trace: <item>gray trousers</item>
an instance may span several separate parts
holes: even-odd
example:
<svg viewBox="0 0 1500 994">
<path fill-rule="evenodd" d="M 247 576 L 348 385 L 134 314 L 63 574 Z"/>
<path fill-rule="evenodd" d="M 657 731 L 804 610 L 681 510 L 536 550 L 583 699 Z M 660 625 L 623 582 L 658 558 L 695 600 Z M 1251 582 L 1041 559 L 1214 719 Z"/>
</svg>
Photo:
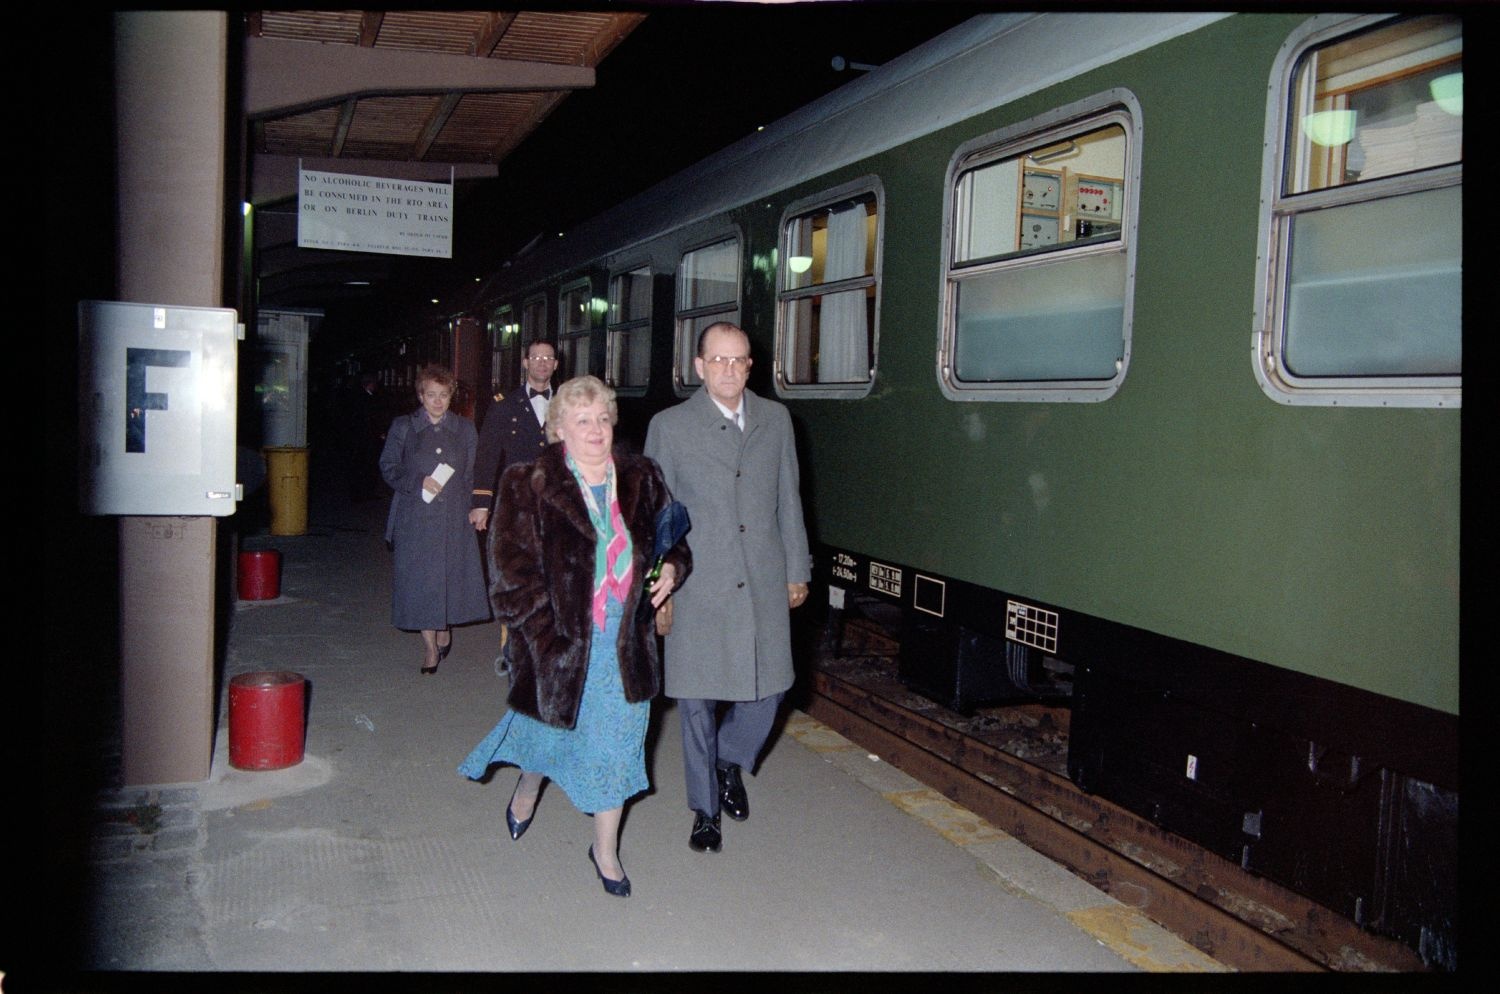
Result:
<svg viewBox="0 0 1500 994">
<path fill-rule="evenodd" d="M 690 809 L 713 816 L 718 814 L 720 808 L 716 766 L 735 765 L 748 772 L 752 771 L 771 730 L 784 693 L 778 693 L 761 700 L 731 703 L 721 721 L 716 720 L 717 700 L 677 699 L 681 722 L 687 799 Z"/>
</svg>

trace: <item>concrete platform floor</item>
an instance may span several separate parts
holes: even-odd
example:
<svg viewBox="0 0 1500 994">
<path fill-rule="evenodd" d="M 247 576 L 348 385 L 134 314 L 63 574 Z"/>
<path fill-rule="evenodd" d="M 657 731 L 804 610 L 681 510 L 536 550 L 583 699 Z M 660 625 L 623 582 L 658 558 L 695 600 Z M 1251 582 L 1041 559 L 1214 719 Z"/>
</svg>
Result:
<svg viewBox="0 0 1500 994">
<path fill-rule="evenodd" d="M 628 901 L 605 896 L 586 857 L 593 827 L 554 784 L 545 789 L 535 822 L 521 842 L 510 841 L 502 817 L 517 771 L 501 767 L 485 785 L 462 779 L 454 767 L 502 714 L 507 681 L 497 667 L 498 624 L 456 630 L 453 651 L 436 676 L 419 676 L 420 639 L 388 624 L 391 558 L 380 538 L 386 504 L 374 501 L 316 513 L 306 536 L 245 538 L 244 548 L 276 548 L 284 559 L 279 599 L 236 604 L 230 622 L 224 678 L 255 670 L 292 670 L 307 677 L 310 701 L 304 760 L 280 771 L 241 771 L 228 765 L 227 693 L 221 701 L 212 773 L 208 782 L 108 788 L 96 797 L 86 868 L 91 900 L 70 970 L 288 975 L 299 971 L 468 975 L 574 971 L 670 974 L 690 971 L 888 972 L 1223 971 L 1224 966 L 799 711 L 787 714 L 754 777 L 747 777 L 752 816 L 743 824 L 726 821 L 721 854 L 690 851 L 676 710 L 665 700 L 656 702 L 646 751 L 652 791 L 627 805 L 620 854 L 635 889 Z"/>
</svg>

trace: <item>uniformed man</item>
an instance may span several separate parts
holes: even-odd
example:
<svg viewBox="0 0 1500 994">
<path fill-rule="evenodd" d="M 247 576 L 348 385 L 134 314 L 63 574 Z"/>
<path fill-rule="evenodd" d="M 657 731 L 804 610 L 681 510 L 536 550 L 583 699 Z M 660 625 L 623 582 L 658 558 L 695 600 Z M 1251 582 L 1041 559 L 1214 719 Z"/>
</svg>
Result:
<svg viewBox="0 0 1500 994">
<path fill-rule="evenodd" d="M 510 464 L 534 461 L 547 444 L 544 428 L 546 413 L 552 394 L 551 379 L 557 363 L 555 347 L 548 341 L 531 342 L 522 361 L 525 380 L 521 386 L 494 404 L 486 414 L 480 434 L 476 459 L 470 520 L 478 530 L 485 531 L 492 510 L 498 477 Z"/>
</svg>

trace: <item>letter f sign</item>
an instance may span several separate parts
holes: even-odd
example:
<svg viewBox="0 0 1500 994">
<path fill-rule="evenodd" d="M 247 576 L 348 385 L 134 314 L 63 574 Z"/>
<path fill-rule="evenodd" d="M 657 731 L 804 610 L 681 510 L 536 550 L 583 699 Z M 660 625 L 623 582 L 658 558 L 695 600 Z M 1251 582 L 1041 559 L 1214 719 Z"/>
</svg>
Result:
<svg viewBox="0 0 1500 994">
<path fill-rule="evenodd" d="M 127 348 L 126 397 L 125 425 L 126 429 L 126 452 L 141 453 L 146 452 L 146 430 L 145 411 L 150 410 L 168 410 L 168 395 L 164 393 L 151 393 L 146 390 L 147 367 L 185 367 L 190 365 L 192 353 L 186 350 L 138 348 Z"/>
</svg>

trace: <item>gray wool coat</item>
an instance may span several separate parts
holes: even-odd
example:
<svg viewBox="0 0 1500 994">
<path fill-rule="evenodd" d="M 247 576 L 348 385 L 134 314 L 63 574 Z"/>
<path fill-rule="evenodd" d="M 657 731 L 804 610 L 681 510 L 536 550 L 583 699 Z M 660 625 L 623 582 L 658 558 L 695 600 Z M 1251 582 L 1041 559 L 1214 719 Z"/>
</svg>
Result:
<svg viewBox="0 0 1500 994">
<path fill-rule="evenodd" d="M 687 507 L 692 525 L 686 539 L 693 558 L 693 578 L 676 592 L 672 632 L 666 637 L 665 693 L 672 698 L 735 701 L 758 700 L 790 688 L 794 680 L 787 584 L 810 581 L 810 559 L 799 486 L 799 471 L 790 416 L 783 405 L 745 391 L 745 428 L 742 433 L 724 416 L 703 388 L 682 403 L 655 415 L 648 429 L 645 454 L 656 461 L 673 496 Z"/>
<path fill-rule="evenodd" d="M 394 489 L 385 536 L 394 553 L 392 624 L 403 630 L 442 629 L 452 625 L 489 620 L 490 611 L 474 527 L 468 522 L 477 434 L 471 422 L 449 410 L 435 426 L 420 407 L 414 413 L 398 416 L 392 423 L 379 461 L 383 480 Z M 442 461 L 454 466 L 455 473 L 431 503 L 422 500 L 422 481 Z"/>
</svg>

